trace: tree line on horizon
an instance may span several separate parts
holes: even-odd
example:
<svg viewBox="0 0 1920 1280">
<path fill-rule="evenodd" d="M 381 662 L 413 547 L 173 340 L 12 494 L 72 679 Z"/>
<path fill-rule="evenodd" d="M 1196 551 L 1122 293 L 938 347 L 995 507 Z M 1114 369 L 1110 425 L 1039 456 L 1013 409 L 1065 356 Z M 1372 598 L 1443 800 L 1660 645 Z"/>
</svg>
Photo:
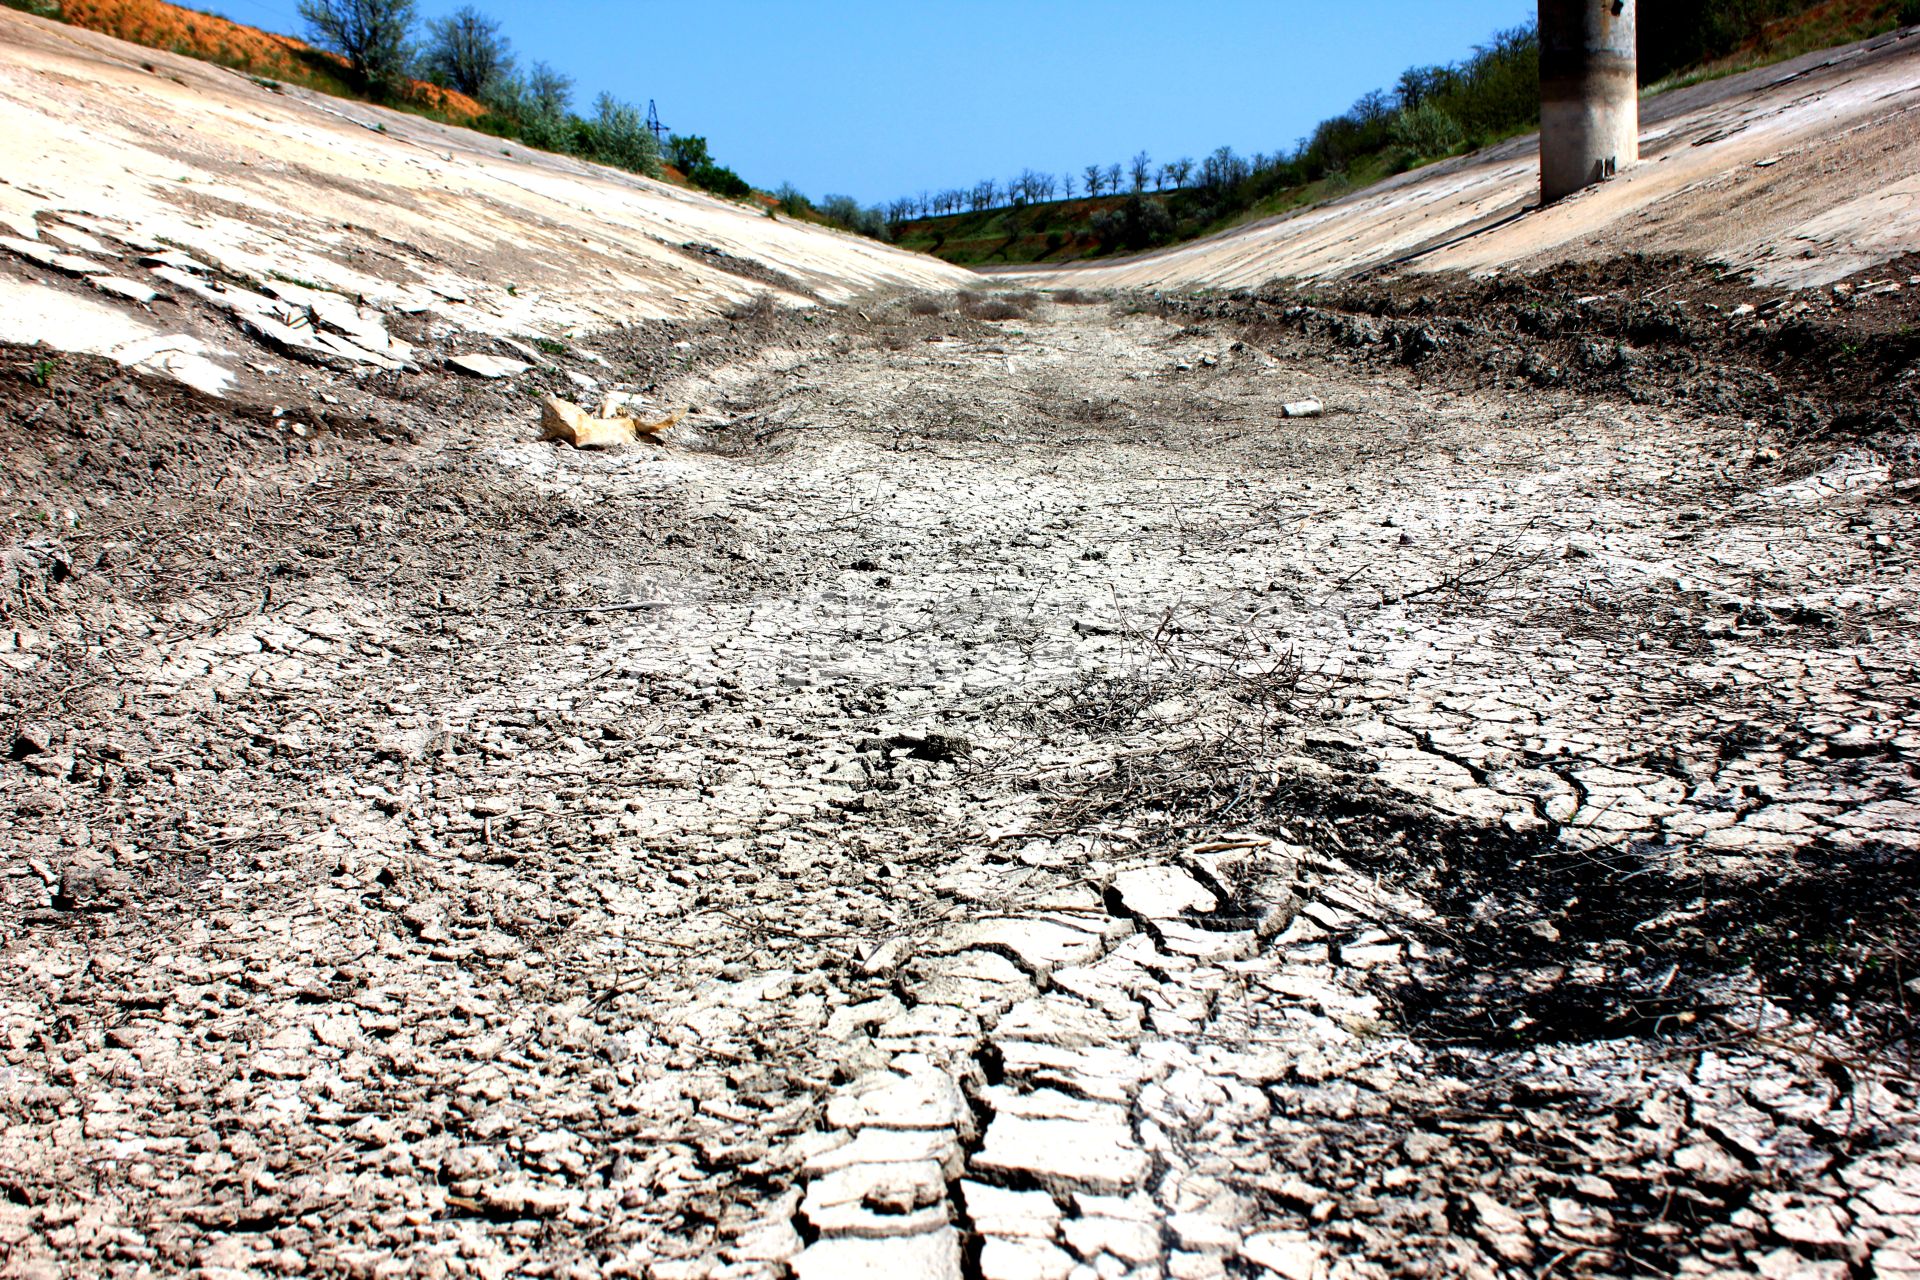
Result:
<svg viewBox="0 0 1920 1280">
<path fill-rule="evenodd" d="M 1290 149 L 1244 156 L 1223 145 L 1197 161 L 1188 156 L 1158 164 L 1144 149 L 1123 163 L 1098 163 L 1057 174 L 1028 168 L 1003 182 L 987 179 L 973 185 L 899 198 L 886 205 L 886 220 L 896 231 L 914 218 L 1045 204 L 1057 198 L 1127 196 L 1119 206 L 1094 211 L 1088 224 L 1104 248 L 1137 249 L 1179 238 L 1246 209 L 1273 194 L 1344 173 L 1358 160 L 1384 155 L 1390 172 L 1482 144 L 1532 125 L 1538 118 L 1538 37 L 1531 23 L 1498 32 L 1460 63 L 1408 68 L 1392 89 L 1365 93 L 1347 112 L 1324 120 Z M 1158 197 L 1169 192 L 1181 194 L 1177 209 Z"/>
<path fill-rule="evenodd" d="M 1092 211 L 1087 225 L 1104 250 L 1134 250 L 1194 236 L 1273 197 L 1329 179 L 1337 182 L 1362 169 L 1375 178 L 1478 148 L 1539 125 L 1539 40 L 1535 22 L 1498 31 L 1457 63 L 1409 66 L 1392 86 L 1364 93 L 1346 112 L 1325 119 L 1291 148 L 1246 157 L 1223 145 L 1197 162 L 1188 156 L 1158 164 L 1143 150 L 1126 163 L 1099 163 L 1057 173 L 1026 168 L 1013 177 L 900 197 L 884 205 L 885 223 L 896 237 L 911 220 L 1039 205 L 1059 199 L 1127 197 L 1116 206 Z M 1747 42 L 1764 39 L 1766 24 L 1814 7 L 1820 0 L 1669 0 L 1661 5 L 1642 5 L 1638 14 L 1641 83 L 1648 84 L 1727 54 Z M 1900 21 L 1920 21 L 1920 0 L 1900 0 Z"/>
</svg>

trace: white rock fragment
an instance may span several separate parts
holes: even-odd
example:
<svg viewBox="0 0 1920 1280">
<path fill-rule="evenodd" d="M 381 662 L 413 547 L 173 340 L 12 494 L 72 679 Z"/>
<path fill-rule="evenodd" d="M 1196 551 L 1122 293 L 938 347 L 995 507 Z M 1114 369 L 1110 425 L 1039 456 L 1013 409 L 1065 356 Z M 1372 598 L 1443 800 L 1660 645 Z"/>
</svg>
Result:
<svg viewBox="0 0 1920 1280">
<path fill-rule="evenodd" d="M 1324 404 L 1317 399 L 1310 398 L 1286 403 L 1281 406 L 1282 417 L 1288 419 L 1310 418 L 1321 416 L 1324 412 Z"/>
<path fill-rule="evenodd" d="M 138 259 L 140 265 L 158 268 L 168 268 L 205 275 L 210 273 L 213 268 L 186 254 L 173 250 L 145 254 Z"/>
<path fill-rule="evenodd" d="M 101 264 L 93 259 L 57 250 L 39 242 L 0 236 L 0 246 L 40 266 L 72 275 L 86 275 L 99 272 Z"/>
<path fill-rule="evenodd" d="M 1174 1238 L 1185 1251 L 1196 1253 L 1229 1253 L 1238 1251 L 1241 1241 L 1240 1234 L 1231 1227 L 1215 1218 L 1196 1212 L 1185 1212 L 1169 1215 L 1167 1225 Z"/>
<path fill-rule="evenodd" d="M 140 281 L 108 275 L 94 275 L 88 277 L 88 282 L 98 291 L 143 305 L 154 301 L 160 296 L 157 291 Z"/>
<path fill-rule="evenodd" d="M 482 353 L 473 353 L 451 356 L 447 363 L 454 368 L 472 375 L 489 379 L 497 379 L 515 376 L 528 371 L 532 367 L 530 363 Z"/>
<path fill-rule="evenodd" d="M 43 229 L 46 237 L 86 254 L 116 260 L 120 255 L 98 239 L 83 231 L 57 224 L 50 224 Z"/>
</svg>

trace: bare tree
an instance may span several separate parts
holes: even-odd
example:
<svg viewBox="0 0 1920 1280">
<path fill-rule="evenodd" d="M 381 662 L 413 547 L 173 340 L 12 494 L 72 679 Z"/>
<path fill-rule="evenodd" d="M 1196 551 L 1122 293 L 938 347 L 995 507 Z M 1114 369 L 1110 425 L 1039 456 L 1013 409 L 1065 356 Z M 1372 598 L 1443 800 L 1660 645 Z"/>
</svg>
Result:
<svg viewBox="0 0 1920 1280">
<path fill-rule="evenodd" d="M 1060 177 L 1064 198 L 1072 199 L 1075 194 L 1075 180 L 1071 171 L 1063 171 Z"/>
<path fill-rule="evenodd" d="M 1350 113 L 1354 119 L 1364 125 L 1376 124 L 1385 120 L 1392 112 L 1394 105 L 1392 99 L 1383 91 L 1376 89 L 1369 91 L 1356 101 Z"/>
<path fill-rule="evenodd" d="M 298 12 L 308 25 L 310 38 L 315 45 L 342 55 L 354 73 L 373 85 L 392 87 L 403 78 L 409 61 L 408 41 L 416 18 L 414 0 L 299 0 Z"/>
<path fill-rule="evenodd" d="M 1136 192 L 1144 190 L 1149 178 L 1153 171 L 1151 157 L 1143 150 L 1135 154 L 1130 163 L 1130 171 L 1133 188 Z"/>
<path fill-rule="evenodd" d="M 1105 171 L 1102 166 L 1095 164 L 1090 164 L 1082 171 L 1087 191 L 1090 196 L 1096 197 L 1100 195 L 1104 185 Z"/>
<path fill-rule="evenodd" d="M 985 179 L 976 184 L 970 194 L 970 203 L 973 211 L 978 212 L 992 208 L 998 199 L 998 188 L 993 179 Z"/>
<path fill-rule="evenodd" d="M 514 62 L 509 43 L 500 33 L 500 25 L 469 6 L 464 6 L 448 17 L 428 21 L 429 41 L 422 58 L 423 69 L 452 88 L 470 97 L 481 98 L 498 82 L 512 73 Z"/>
<path fill-rule="evenodd" d="M 1021 203 L 1037 203 L 1050 198 L 1054 187 L 1054 180 L 1052 175 L 1026 168 L 1010 185 L 1010 189 L 1016 190 Z"/>
<path fill-rule="evenodd" d="M 1186 184 L 1194 168 L 1194 163 L 1190 158 L 1182 157 L 1168 164 L 1167 170 L 1176 190 L 1183 188 Z"/>
<path fill-rule="evenodd" d="M 1110 192 L 1118 193 L 1123 179 L 1123 170 L 1121 164 L 1115 163 L 1107 167 L 1104 176 L 1107 188 Z"/>
</svg>

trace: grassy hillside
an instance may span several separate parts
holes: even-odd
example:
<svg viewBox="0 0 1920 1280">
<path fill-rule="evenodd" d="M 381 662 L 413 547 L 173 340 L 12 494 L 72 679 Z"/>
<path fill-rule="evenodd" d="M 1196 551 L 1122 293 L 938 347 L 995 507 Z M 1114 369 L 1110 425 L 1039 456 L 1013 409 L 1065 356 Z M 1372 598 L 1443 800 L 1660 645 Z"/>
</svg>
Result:
<svg viewBox="0 0 1920 1280">
<path fill-rule="evenodd" d="M 1392 93 L 1369 94 L 1347 114 L 1326 120 L 1294 154 L 1241 158 L 1224 149 L 1209 160 L 1214 173 L 1183 188 L 1029 203 L 896 221 L 890 229 L 897 244 L 966 266 L 1063 262 L 1131 252 L 1193 239 L 1339 196 L 1401 171 L 1470 151 L 1537 127 L 1537 61 L 1529 29 L 1500 33 L 1470 59 L 1454 67 L 1411 68 Z M 1920 20 L 1920 0 L 1671 0 L 1659 6 L 1644 2 L 1640 11 L 1643 93 L 1653 93 L 1839 45 Z"/>
<path fill-rule="evenodd" d="M 260 78 L 299 85 L 335 96 L 362 97 L 343 59 L 298 40 L 158 0 L 0 0 L 9 6 L 134 43 L 223 65 Z M 487 112 L 481 104 L 454 91 L 420 81 L 409 81 L 400 89 L 400 101 L 382 100 L 454 123 L 472 123 Z"/>
</svg>

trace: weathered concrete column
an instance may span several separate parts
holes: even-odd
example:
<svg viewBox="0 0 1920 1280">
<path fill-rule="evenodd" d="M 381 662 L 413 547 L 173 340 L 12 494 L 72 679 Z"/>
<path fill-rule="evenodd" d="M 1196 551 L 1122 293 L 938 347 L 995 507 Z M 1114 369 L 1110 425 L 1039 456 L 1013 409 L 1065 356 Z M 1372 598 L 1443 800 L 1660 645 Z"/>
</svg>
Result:
<svg viewBox="0 0 1920 1280">
<path fill-rule="evenodd" d="M 1550 202 L 1606 178 L 1638 160 L 1638 105 L 1635 0 L 1538 0 L 1541 92 L 1541 189 L 1543 202 Z"/>
</svg>

